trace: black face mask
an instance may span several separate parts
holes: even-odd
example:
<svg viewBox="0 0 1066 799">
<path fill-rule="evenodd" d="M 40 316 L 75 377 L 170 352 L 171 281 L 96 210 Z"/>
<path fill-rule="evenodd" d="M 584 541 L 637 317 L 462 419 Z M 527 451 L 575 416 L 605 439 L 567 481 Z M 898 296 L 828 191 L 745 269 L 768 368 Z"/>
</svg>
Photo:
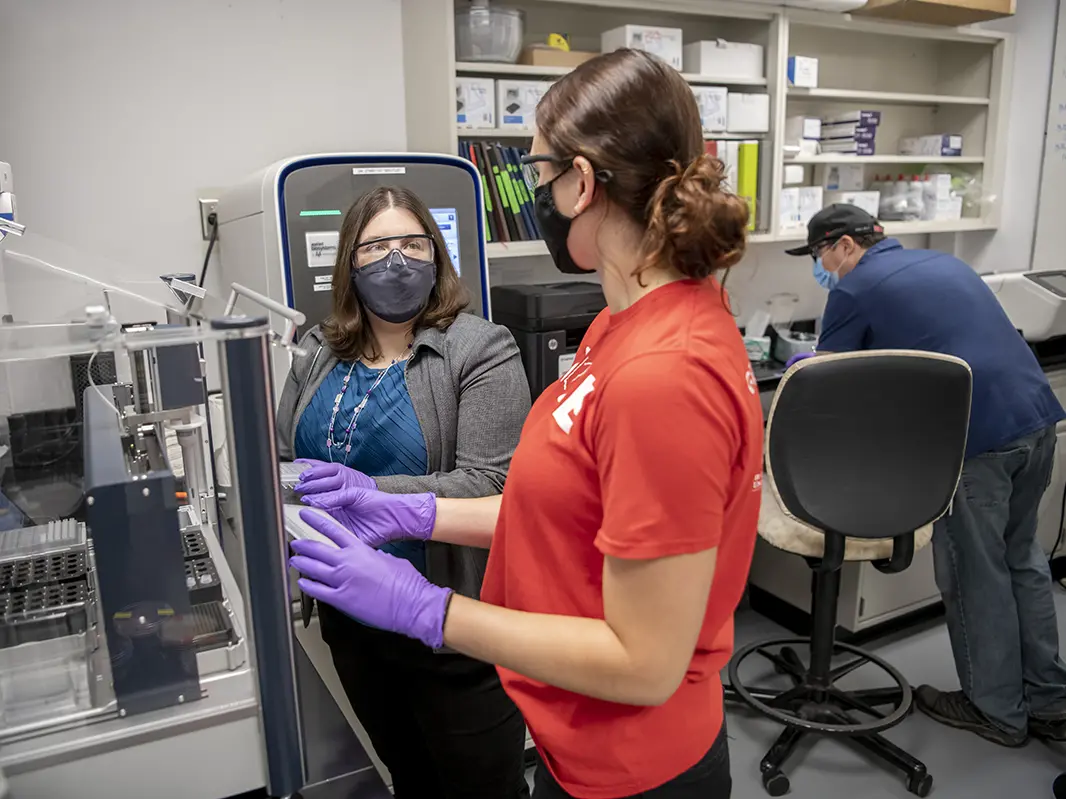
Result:
<svg viewBox="0 0 1066 799">
<path fill-rule="evenodd" d="M 573 219 L 562 214 L 556 207 L 551 188 L 554 179 L 548 183 L 534 188 L 534 212 L 537 223 L 548 250 L 557 268 L 562 272 L 568 274 L 584 274 L 589 271 L 576 264 L 569 251 L 567 241 Z"/>
<path fill-rule="evenodd" d="M 404 256 L 397 250 L 392 250 L 384 257 L 363 267 L 353 269 L 351 275 L 353 288 L 369 311 L 385 321 L 393 323 L 402 323 L 410 321 L 424 308 L 435 284 L 436 266 L 433 261 L 425 261 Z"/>
</svg>

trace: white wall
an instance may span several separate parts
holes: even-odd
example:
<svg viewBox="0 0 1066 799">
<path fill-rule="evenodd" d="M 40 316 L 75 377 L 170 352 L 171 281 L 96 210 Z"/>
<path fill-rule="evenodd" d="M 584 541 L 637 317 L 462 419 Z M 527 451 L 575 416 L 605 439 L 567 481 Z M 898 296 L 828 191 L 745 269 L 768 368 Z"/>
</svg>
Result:
<svg viewBox="0 0 1066 799">
<path fill-rule="evenodd" d="M 12 163 L 21 221 L 32 230 L 119 263 L 106 278 L 153 278 L 174 271 L 199 272 L 206 245 L 201 239 L 197 202 L 198 190 L 224 186 L 282 157 L 306 152 L 371 149 L 402 150 L 406 147 L 399 0 L 0 0 L 0 159 Z"/>
</svg>

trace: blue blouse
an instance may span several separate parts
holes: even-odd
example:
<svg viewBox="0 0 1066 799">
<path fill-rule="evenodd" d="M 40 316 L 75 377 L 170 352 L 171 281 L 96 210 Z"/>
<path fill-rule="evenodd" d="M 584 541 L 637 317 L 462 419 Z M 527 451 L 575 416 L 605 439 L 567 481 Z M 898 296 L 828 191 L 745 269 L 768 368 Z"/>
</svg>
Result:
<svg viewBox="0 0 1066 799">
<path fill-rule="evenodd" d="M 429 467 L 426 445 L 405 380 L 403 362 L 390 367 L 379 384 L 370 391 L 383 370 L 373 369 L 357 361 L 334 423 L 332 461 L 342 463 L 371 476 L 404 475 L 426 475 Z M 331 461 L 327 438 L 336 395 L 342 391 L 344 380 L 352 366 L 341 361 L 325 378 L 299 420 L 295 440 L 296 457 Z M 380 549 L 410 561 L 425 575 L 426 569 L 425 543 L 404 541 L 387 543 Z M 369 390 L 370 394 L 351 436 L 351 452 L 345 453 L 346 431 L 355 409 Z"/>
</svg>

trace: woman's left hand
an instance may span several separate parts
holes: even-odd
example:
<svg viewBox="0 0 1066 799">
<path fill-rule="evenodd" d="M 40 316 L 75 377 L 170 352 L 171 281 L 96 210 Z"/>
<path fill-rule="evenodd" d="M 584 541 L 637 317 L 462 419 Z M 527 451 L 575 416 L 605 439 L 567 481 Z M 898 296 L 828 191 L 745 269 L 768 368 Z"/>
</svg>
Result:
<svg viewBox="0 0 1066 799">
<path fill-rule="evenodd" d="M 370 548 L 336 521 L 305 509 L 300 514 L 302 520 L 335 543 L 337 549 L 317 541 L 293 540 L 290 545 L 296 553 L 289 564 L 305 576 L 297 582 L 306 594 L 372 626 L 414 638 L 433 648 L 443 646 L 443 626 L 451 590 L 431 584 L 410 562 Z"/>
<path fill-rule="evenodd" d="M 373 478 L 359 471 L 338 463 L 333 463 L 312 459 L 296 459 L 296 463 L 305 464 L 310 467 L 302 472 L 294 489 L 299 494 L 316 494 L 358 487 L 376 489 L 377 485 Z"/>
</svg>

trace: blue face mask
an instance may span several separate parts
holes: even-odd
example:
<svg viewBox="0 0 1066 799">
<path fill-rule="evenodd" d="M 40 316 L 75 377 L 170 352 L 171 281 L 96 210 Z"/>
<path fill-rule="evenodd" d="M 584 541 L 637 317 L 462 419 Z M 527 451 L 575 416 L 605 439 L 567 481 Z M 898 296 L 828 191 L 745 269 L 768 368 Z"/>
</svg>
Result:
<svg viewBox="0 0 1066 799">
<path fill-rule="evenodd" d="M 839 276 L 835 273 L 827 271 L 823 265 L 822 258 L 820 257 L 814 261 L 813 270 L 813 275 L 818 284 L 827 290 L 831 290 L 835 288 L 839 281 Z"/>
</svg>

